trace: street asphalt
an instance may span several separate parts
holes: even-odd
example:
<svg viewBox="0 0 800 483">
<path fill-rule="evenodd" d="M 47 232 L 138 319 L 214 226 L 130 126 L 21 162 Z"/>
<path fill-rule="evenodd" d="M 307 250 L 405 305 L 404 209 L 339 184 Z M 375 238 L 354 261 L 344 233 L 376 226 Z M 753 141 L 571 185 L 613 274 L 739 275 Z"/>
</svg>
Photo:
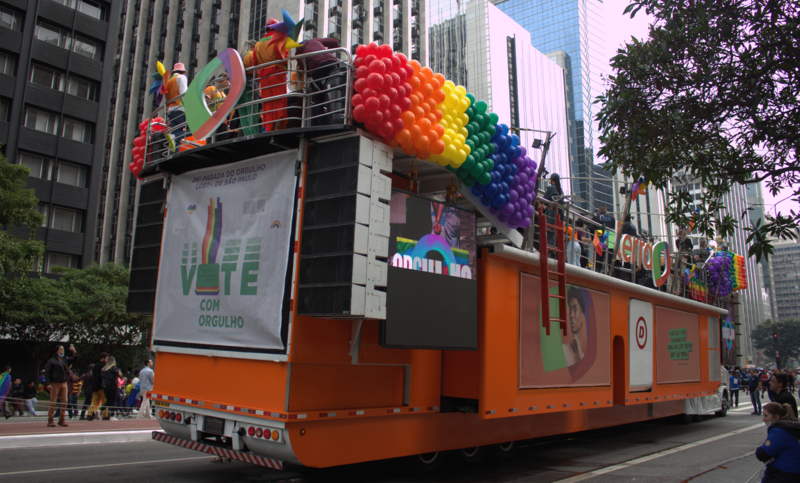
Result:
<svg viewBox="0 0 800 483">
<path fill-rule="evenodd" d="M 559 483 L 636 481 L 641 482 L 744 483 L 762 467 L 753 454 L 766 438 L 766 430 L 759 416 L 751 415 L 752 408 L 747 397 L 724 418 L 712 417 L 687 425 L 679 425 L 663 420 L 575 434 L 564 437 L 526 442 L 512 460 L 502 463 L 485 461 L 477 465 L 467 467 L 452 458 L 444 468 L 432 474 L 417 477 L 408 472 L 402 460 L 381 461 L 327 469 L 291 468 L 285 471 L 275 471 L 243 463 L 211 464 L 211 456 L 153 441 L 141 442 L 61 445 L 46 447 L 0 449 L 0 481 L 33 483 L 54 481 L 84 483 L 113 481 L 117 483 L 150 481 L 207 483 L 239 481 L 308 483 L 317 482 L 367 482 L 382 483 L 420 481 L 433 482 L 526 482 Z M 751 481 L 760 482 L 760 474 Z"/>
</svg>

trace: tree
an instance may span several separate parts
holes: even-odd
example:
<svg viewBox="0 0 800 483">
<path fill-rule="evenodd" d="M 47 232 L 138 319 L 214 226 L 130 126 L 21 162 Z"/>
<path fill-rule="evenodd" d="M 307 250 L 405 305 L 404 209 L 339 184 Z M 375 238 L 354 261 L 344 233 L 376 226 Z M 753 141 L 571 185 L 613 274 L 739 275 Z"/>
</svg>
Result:
<svg viewBox="0 0 800 483">
<path fill-rule="evenodd" d="M 774 195 L 784 188 L 793 190 L 792 198 L 800 201 L 800 166 L 797 161 L 800 141 L 800 47 L 798 43 L 800 20 L 797 4 L 792 0 L 733 0 L 722 2 L 715 0 L 639 0 L 625 9 L 632 17 L 642 8 L 655 19 L 647 40 L 634 39 L 611 60 L 614 75 L 608 77 L 608 90 L 596 101 L 602 104 L 598 116 L 602 146 L 598 154 L 608 160 L 613 172 L 621 171 L 631 177 L 643 176 L 659 188 L 666 188 L 671 178 L 679 172 L 700 180 L 705 189 L 702 204 L 706 210 L 695 217 L 696 227 L 710 238 L 715 234 L 728 237 L 742 220 L 749 220 L 745 213 L 725 213 L 721 198 L 736 184 L 764 182 Z M 787 214 L 769 214 L 765 223 L 746 226 L 751 255 L 768 257 L 773 251 L 768 236 L 795 238 L 800 215 L 792 210 Z M 686 225 L 691 216 L 687 207 L 693 204 L 688 192 L 670 193 L 667 222 Z"/>
<path fill-rule="evenodd" d="M 778 341 L 782 361 L 786 361 L 790 359 L 794 359 L 800 356 L 800 320 L 794 319 L 785 319 L 787 320 L 775 321 L 769 320 L 759 325 L 752 331 L 751 336 L 754 346 L 758 348 L 768 358 L 774 359 L 775 357 L 773 338 L 773 329 L 777 327 Z"/>
<path fill-rule="evenodd" d="M 2 301 L 0 313 L 0 334 L 4 334 L 9 339 L 19 341 L 33 360 L 37 375 L 41 365 L 54 353 L 58 341 L 63 340 L 72 330 L 72 306 L 69 295 L 60 281 L 44 278 L 25 278 L 3 280 L 4 289 L 0 294 Z"/>
<path fill-rule="evenodd" d="M 32 268 L 33 261 L 44 253 L 44 242 L 34 240 L 36 229 L 44 223 L 44 216 L 37 211 L 38 200 L 33 189 L 26 189 L 25 179 L 30 173 L 30 169 L 21 165 L 9 164 L 4 156 L 0 155 L 0 227 L 4 228 L 0 232 L 0 281 L 12 275 L 22 276 Z M 12 229 L 26 224 L 28 228 L 28 238 L 23 238 L 12 234 Z"/>
</svg>

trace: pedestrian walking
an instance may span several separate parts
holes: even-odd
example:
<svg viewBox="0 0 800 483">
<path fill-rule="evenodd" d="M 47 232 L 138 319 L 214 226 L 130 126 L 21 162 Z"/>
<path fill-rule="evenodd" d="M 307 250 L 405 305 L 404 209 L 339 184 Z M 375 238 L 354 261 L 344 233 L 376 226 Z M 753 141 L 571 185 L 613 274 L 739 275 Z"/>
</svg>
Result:
<svg viewBox="0 0 800 483">
<path fill-rule="evenodd" d="M 76 383 L 81 383 L 81 379 L 76 376 L 72 372 L 72 364 L 67 368 L 71 371 L 67 381 L 68 393 L 66 404 L 68 417 L 72 420 L 77 413 L 77 402 L 76 397 L 78 396 L 73 397 Z M 57 408 L 54 415 L 55 419 L 60 417 L 61 408 Z"/>
<path fill-rule="evenodd" d="M 84 400 L 80 417 L 81 420 L 86 420 L 86 415 L 87 407 L 91 407 L 92 403 L 93 393 L 92 380 L 92 371 L 95 365 L 96 364 L 92 363 L 88 366 L 87 371 L 82 377 L 82 386 L 84 394 Z"/>
<path fill-rule="evenodd" d="M 148 396 L 148 391 L 153 391 L 154 379 L 154 372 L 152 368 L 153 364 L 152 360 L 148 359 L 145 363 L 145 367 L 139 372 L 139 394 L 142 400 L 137 417 L 138 420 L 144 417 L 149 418 L 153 418 L 150 409 L 150 402 Z"/>
<path fill-rule="evenodd" d="M 20 417 L 24 414 L 23 403 L 23 395 L 24 387 L 22 384 L 20 379 L 16 379 L 9 393 L 8 399 L 6 401 L 9 406 L 11 410 L 11 414 L 13 415 L 15 409 Z"/>
<path fill-rule="evenodd" d="M 731 392 L 731 407 L 738 407 L 739 400 L 740 382 L 740 375 L 738 371 L 729 376 L 729 388 Z"/>
<path fill-rule="evenodd" d="M 775 399 L 772 401 L 781 404 L 788 404 L 793 410 L 794 418 L 798 413 L 797 404 L 793 395 L 788 391 L 787 387 L 788 383 L 786 374 L 776 372 L 770 379 L 770 391 L 775 392 Z"/>
<path fill-rule="evenodd" d="M 792 413 L 792 409 L 788 404 L 768 403 L 763 408 L 762 420 L 768 427 L 768 435 L 766 440 L 756 451 L 756 457 L 761 461 L 767 463 L 762 483 L 779 483 L 800 481 L 800 423 L 794 417 L 797 413 Z"/>
<path fill-rule="evenodd" d="M 748 384 L 748 388 L 750 396 L 754 411 L 750 414 L 755 415 L 760 415 L 762 410 L 762 406 L 760 393 L 761 387 L 761 380 L 758 376 L 753 373 Z"/>
<path fill-rule="evenodd" d="M 118 403 L 116 402 L 119 396 L 119 384 L 120 370 L 116 366 L 116 362 L 114 356 L 109 356 L 107 362 L 101 372 L 101 378 L 106 401 L 110 404 L 115 404 L 119 407 Z M 104 413 L 103 420 L 110 420 L 117 421 L 115 417 L 108 415 Z"/>
<path fill-rule="evenodd" d="M 50 404 L 48 410 L 48 414 L 47 427 L 55 427 L 53 419 L 56 404 L 56 400 L 60 397 L 60 413 L 58 422 L 58 426 L 68 426 L 65 422 L 65 408 L 68 397 L 68 382 L 72 376 L 69 366 L 78 362 L 78 355 L 74 347 L 70 344 L 71 357 L 65 356 L 65 351 L 63 345 L 59 345 L 55 354 L 45 365 L 45 386 L 46 390 L 50 391 Z"/>
<path fill-rule="evenodd" d="M 103 417 L 106 419 L 108 415 L 107 402 L 103 388 L 101 372 L 108 360 L 109 356 L 106 352 L 101 352 L 99 362 L 92 368 L 92 379 L 91 386 L 93 394 L 91 404 L 86 417 L 89 421 L 94 420 L 94 411 L 98 410 L 101 405 L 103 406 Z"/>
</svg>

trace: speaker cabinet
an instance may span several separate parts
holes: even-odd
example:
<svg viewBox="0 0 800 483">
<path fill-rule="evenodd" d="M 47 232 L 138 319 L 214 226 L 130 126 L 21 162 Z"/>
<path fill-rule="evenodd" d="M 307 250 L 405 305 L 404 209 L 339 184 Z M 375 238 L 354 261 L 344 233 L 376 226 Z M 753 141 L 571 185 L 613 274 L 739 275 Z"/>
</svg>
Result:
<svg viewBox="0 0 800 483">
<path fill-rule="evenodd" d="M 155 298 L 158 274 L 164 218 L 164 204 L 166 200 L 167 191 L 161 181 L 140 185 L 137 214 L 130 270 L 131 270 L 129 292 L 127 303 L 127 312 L 132 313 L 150 315 L 154 313 Z"/>
</svg>

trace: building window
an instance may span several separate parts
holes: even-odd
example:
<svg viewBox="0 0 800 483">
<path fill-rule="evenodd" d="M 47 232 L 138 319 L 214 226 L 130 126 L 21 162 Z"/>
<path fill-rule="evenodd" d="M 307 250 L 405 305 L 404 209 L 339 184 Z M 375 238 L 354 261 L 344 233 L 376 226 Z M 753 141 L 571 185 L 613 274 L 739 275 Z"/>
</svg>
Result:
<svg viewBox="0 0 800 483">
<path fill-rule="evenodd" d="M 96 42 L 82 37 L 76 36 L 73 45 L 73 52 L 85 57 L 87 57 L 95 60 L 99 60 L 101 56 L 101 49 L 98 43 Z"/>
<path fill-rule="evenodd" d="M 84 188 L 86 187 L 86 169 L 85 167 L 64 162 L 59 162 L 57 176 L 57 182 L 77 187 Z"/>
<path fill-rule="evenodd" d="M 4 122 L 8 121 L 8 116 L 10 108 L 10 103 L 7 99 L 0 98 L 0 121 L 4 121 Z"/>
<path fill-rule="evenodd" d="M 78 233 L 82 233 L 82 221 L 83 217 L 81 211 L 58 207 L 53 207 L 53 214 L 51 224 L 51 228 L 66 231 Z"/>
<path fill-rule="evenodd" d="M 73 268 L 78 268 L 78 257 L 71 255 L 52 253 L 46 253 L 47 259 L 46 273 L 55 273 L 53 269 L 56 267 Z"/>
<path fill-rule="evenodd" d="M 18 159 L 20 164 L 28 167 L 31 172 L 28 176 L 48 180 L 52 179 L 51 178 L 52 160 L 48 158 L 26 153 L 19 153 Z"/>
<path fill-rule="evenodd" d="M 106 21 L 106 11 L 105 6 L 97 2 L 89 0 L 80 0 L 78 4 L 78 11 L 84 14 L 102 21 Z"/>
<path fill-rule="evenodd" d="M 45 222 L 44 221 L 44 226 L 48 225 L 47 224 L 48 217 L 49 213 L 49 205 L 45 203 L 39 203 L 36 208 L 39 213 L 43 215 Z"/>
<path fill-rule="evenodd" d="M 67 92 L 71 95 L 91 101 L 96 101 L 97 97 L 97 85 L 94 83 L 70 76 L 69 79 Z"/>
<path fill-rule="evenodd" d="M 6 74 L 4 75 L 14 76 L 15 68 L 15 57 L 5 53 L 0 52 L 0 74 Z"/>
<path fill-rule="evenodd" d="M 312 0 L 306 4 L 305 13 L 305 20 L 306 22 L 304 28 L 305 32 L 304 37 L 307 39 L 317 37 L 317 30 L 319 19 L 319 0 Z"/>
<path fill-rule="evenodd" d="M 91 143 L 91 138 L 92 130 L 90 125 L 73 119 L 65 118 L 64 121 L 63 137 L 85 143 Z"/>
<path fill-rule="evenodd" d="M 31 75 L 30 80 L 31 82 L 54 90 L 63 91 L 63 81 L 62 74 L 59 72 L 33 63 L 31 70 Z"/>
<path fill-rule="evenodd" d="M 25 112 L 25 127 L 50 134 L 56 135 L 58 131 L 58 116 L 32 107 L 26 107 Z"/>
<path fill-rule="evenodd" d="M 15 11 L 2 7 L 0 7 L 0 27 L 4 27 L 16 31 L 21 31 L 22 16 Z"/>
<path fill-rule="evenodd" d="M 56 27 L 40 22 L 36 26 L 34 35 L 36 39 L 65 49 L 69 49 L 71 39 L 69 33 Z"/>
</svg>

